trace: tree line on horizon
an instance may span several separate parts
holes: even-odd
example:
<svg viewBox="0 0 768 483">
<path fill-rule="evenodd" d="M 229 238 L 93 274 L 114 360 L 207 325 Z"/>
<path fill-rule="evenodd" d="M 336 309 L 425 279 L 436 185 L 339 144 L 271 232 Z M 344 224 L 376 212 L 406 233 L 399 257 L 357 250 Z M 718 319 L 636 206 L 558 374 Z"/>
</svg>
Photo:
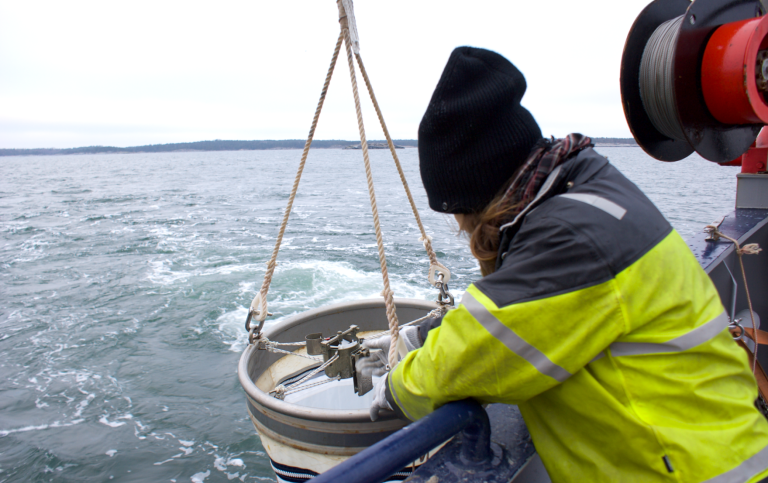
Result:
<svg viewBox="0 0 768 483">
<path fill-rule="evenodd" d="M 250 141 L 220 140 L 148 145 L 129 147 L 95 146 L 62 149 L 54 148 L 8 149 L 0 149 L 0 156 L 92 154 L 173 152 L 180 151 L 226 151 L 249 150 L 298 149 L 303 149 L 306 141 L 298 139 L 292 140 L 254 140 Z M 332 140 L 313 140 L 311 148 L 320 149 L 328 149 L 359 145 L 360 141 Z M 636 145 L 635 139 L 629 138 L 612 138 L 592 137 L 593 141 L 597 144 L 613 144 Z M 418 140 L 406 140 L 398 139 L 392 141 L 399 146 L 418 147 Z M 386 141 L 378 141 L 370 140 L 369 143 L 386 143 Z"/>
</svg>

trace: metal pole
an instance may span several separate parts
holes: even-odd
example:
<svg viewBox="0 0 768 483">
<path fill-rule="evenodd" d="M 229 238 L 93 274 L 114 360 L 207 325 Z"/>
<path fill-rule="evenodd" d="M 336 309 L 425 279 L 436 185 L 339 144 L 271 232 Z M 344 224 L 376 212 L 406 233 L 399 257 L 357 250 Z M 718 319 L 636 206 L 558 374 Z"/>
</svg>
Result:
<svg viewBox="0 0 768 483">
<path fill-rule="evenodd" d="M 488 417 L 481 405 L 471 399 L 449 403 L 427 416 L 415 422 L 353 456 L 336 466 L 312 479 L 312 483 L 380 483 L 459 432 L 472 425 L 471 433 L 475 449 L 469 458 L 473 463 L 480 463 L 484 456 L 487 461 L 490 454 L 490 427 Z"/>
</svg>

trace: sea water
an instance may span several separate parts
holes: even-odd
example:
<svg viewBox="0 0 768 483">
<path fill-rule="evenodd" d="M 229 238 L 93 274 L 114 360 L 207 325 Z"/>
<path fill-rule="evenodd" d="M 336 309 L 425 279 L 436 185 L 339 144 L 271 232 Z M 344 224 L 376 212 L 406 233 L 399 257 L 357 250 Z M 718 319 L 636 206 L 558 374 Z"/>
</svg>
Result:
<svg viewBox="0 0 768 483">
<path fill-rule="evenodd" d="M 250 301 L 259 289 L 294 178 L 301 150 L 8 157 L 0 158 L 0 481 L 269 481 L 274 477 L 267 458 L 246 412 L 245 397 L 235 376 L 239 355 L 246 346 L 244 322 Z M 273 323 L 293 314 L 327 304 L 379 295 L 382 283 L 361 152 L 353 150 L 311 150 L 284 240 L 268 299 Z M 723 168 L 695 156 L 675 164 L 654 161 L 637 148 L 597 148 L 644 191 L 685 238 L 729 212 L 734 205 L 736 168 Z M 388 151 L 370 152 L 391 283 L 396 296 L 434 300 L 438 294 L 426 282 L 428 264 L 411 211 Z M 416 149 L 398 150 L 415 199 L 440 261 L 452 270 L 451 288 L 457 296 L 481 274 L 451 218 L 429 211 L 419 176 Z"/>
</svg>

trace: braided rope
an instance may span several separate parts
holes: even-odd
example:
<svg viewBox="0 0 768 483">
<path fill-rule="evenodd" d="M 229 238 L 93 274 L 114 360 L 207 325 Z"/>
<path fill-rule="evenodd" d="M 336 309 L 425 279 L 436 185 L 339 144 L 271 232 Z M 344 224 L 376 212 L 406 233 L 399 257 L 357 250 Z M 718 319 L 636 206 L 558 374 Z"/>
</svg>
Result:
<svg viewBox="0 0 768 483">
<path fill-rule="evenodd" d="M 355 55 L 362 75 L 368 90 L 371 99 L 396 166 L 408 199 L 421 234 L 421 239 L 424 243 L 424 246 L 429 258 L 431 265 L 439 265 L 433 248 L 431 244 L 431 237 L 428 236 L 422 222 L 416 205 L 410 190 L 403 170 L 397 154 L 395 146 L 388 131 L 384 118 L 376 98 L 369 78 L 361 57 L 359 53 Z"/>
<path fill-rule="evenodd" d="M 249 320 L 252 314 L 256 313 L 260 322 L 259 329 L 269 314 L 267 310 L 267 296 L 277 263 L 276 261 L 287 224 L 319 118 L 340 51 L 341 43 L 345 44 L 355 105 L 367 180 L 384 288 L 382 292 L 384 299 L 391 340 L 388 358 L 390 368 L 397 364 L 397 348 L 399 336 L 399 326 L 393 294 L 389 282 L 387 265 L 371 170 L 370 161 L 357 84 L 352 49 L 353 43 L 350 32 L 350 26 L 345 7 L 341 1 L 337 0 L 341 29 L 319 100 L 286 208 L 273 252 L 269 262 L 259 294 L 252 304 Z M 385 136 L 421 234 L 421 238 L 430 261 L 430 281 L 434 269 L 442 269 L 450 275 L 446 268 L 439 263 L 431 243 L 431 238 L 426 233 L 408 185 L 393 143 L 374 93 L 373 89 L 359 53 L 355 52 L 356 58 Z M 254 305 L 258 303 L 259 311 L 254 310 Z M 287 352 L 271 347 L 274 351 Z"/>
<path fill-rule="evenodd" d="M 315 112 L 309 133 L 302 155 L 298 169 L 284 214 L 283 219 L 271 258 L 267 265 L 267 269 L 260 292 L 261 300 L 261 305 L 258 316 L 258 321 L 263 322 L 268 315 L 267 308 L 267 296 L 276 265 L 276 261 L 281 244 L 287 225 L 299 184 L 316 128 L 337 60 L 339 55 L 340 49 L 344 36 L 343 31 L 337 40 L 332 58 Z"/>
<path fill-rule="evenodd" d="M 397 362 L 397 345 L 399 333 L 399 325 L 392 291 L 390 287 L 386 258 L 380 224 L 370 163 L 368 148 L 359 97 L 349 31 L 345 15 L 341 20 L 347 56 L 359 130 L 369 194 L 377 243 L 384 288 L 382 292 L 386 308 L 386 313 L 391 335 L 391 340 L 388 358 L 390 367 L 394 368 Z"/>
</svg>

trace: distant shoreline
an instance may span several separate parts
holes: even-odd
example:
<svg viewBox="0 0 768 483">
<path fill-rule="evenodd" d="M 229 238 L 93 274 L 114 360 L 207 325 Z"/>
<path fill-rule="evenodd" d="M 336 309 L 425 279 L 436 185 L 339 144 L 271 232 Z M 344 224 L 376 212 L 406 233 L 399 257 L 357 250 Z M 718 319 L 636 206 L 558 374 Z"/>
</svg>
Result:
<svg viewBox="0 0 768 483">
<path fill-rule="evenodd" d="M 247 141 L 225 140 L 214 140 L 185 143 L 176 143 L 149 145 L 130 147 L 94 146 L 61 149 L 55 148 L 7 149 L 0 149 L 0 156 L 29 156 L 52 155 L 155 153 L 170 152 L 240 151 L 265 150 L 304 149 L 305 140 L 257 140 Z M 332 140 L 313 140 L 312 149 L 354 149 L 354 145 L 359 147 L 360 141 Z M 601 138 L 597 137 L 593 139 L 597 147 L 637 147 L 636 141 L 631 138 Z M 392 141 L 400 148 L 415 148 L 419 146 L 417 140 L 408 140 L 396 139 Z M 369 144 L 383 144 L 387 141 L 378 141 L 370 140 Z"/>
</svg>

